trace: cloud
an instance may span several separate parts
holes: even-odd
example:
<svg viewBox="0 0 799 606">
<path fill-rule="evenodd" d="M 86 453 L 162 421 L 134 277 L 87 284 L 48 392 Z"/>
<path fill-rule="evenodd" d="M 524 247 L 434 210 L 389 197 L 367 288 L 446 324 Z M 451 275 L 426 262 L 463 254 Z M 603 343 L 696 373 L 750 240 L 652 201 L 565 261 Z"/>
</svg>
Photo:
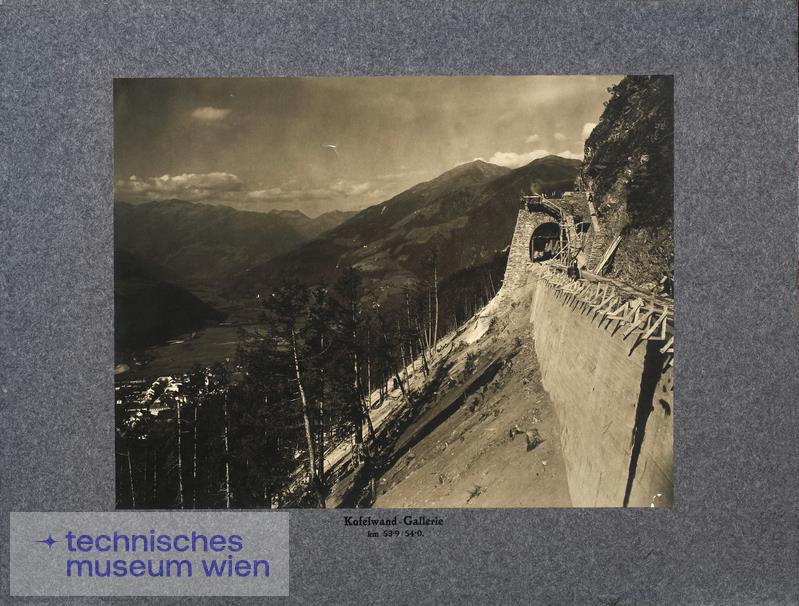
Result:
<svg viewBox="0 0 799 606">
<path fill-rule="evenodd" d="M 243 210 L 266 211 L 279 208 L 301 210 L 312 217 L 332 209 L 349 210 L 359 210 L 387 198 L 389 194 L 397 193 L 373 181 L 362 181 L 341 179 L 326 186 L 303 189 L 291 181 L 285 182 L 281 187 L 247 190 L 240 199 L 230 205 Z"/>
<path fill-rule="evenodd" d="M 233 193 L 237 193 L 243 191 L 244 185 L 237 175 L 225 172 L 198 173 L 186 173 L 174 176 L 167 174 L 158 177 L 142 178 L 132 175 L 127 179 L 117 181 L 115 191 L 117 198 L 133 201 L 160 200 L 174 198 L 190 201 L 199 201 L 213 199 L 224 199 Z"/>
<path fill-rule="evenodd" d="M 598 124 L 590 122 L 588 122 L 583 125 L 582 132 L 582 137 L 584 140 L 588 138 L 593 130 L 596 126 Z"/>
<path fill-rule="evenodd" d="M 497 152 L 486 162 L 512 168 L 516 168 L 527 164 L 536 159 L 550 155 L 549 151 L 545 149 L 538 149 L 522 154 L 511 152 Z"/>
<path fill-rule="evenodd" d="M 218 108 L 210 106 L 206 106 L 195 109 L 191 114 L 192 118 L 205 122 L 215 122 L 223 120 L 229 115 L 231 111 L 230 109 Z"/>
<path fill-rule="evenodd" d="M 246 197 L 250 199 L 259 200 L 281 197 L 285 193 L 283 189 L 279 187 L 274 187 L 269 189 L 255 190 L 247 192 Z"/>
<path fill-rule="evenodd" d="M 525 142 L 529 144 L 534 143 L 540 141 L 541 137 L 540 135 L 536 133 L 531 135 L 527 137 Z"/>
<path fill-rule="evenodd" d="M 264 186 L 256 190 L 256 184 L 247 183 L 234 174 L 226 172 L 211 172 L 207 173 L 187 173 L 176 175 L 165 174 L 158 177 L 143 178 L 133 175 L 126 179 L 120 179 L 115 184 L 115 198 L 121 201 L 136 203 L 174 199 L 211 204 L 221 204 L 244 210 L 268 211 L 276 208 L 299 209 L 312 216 L 334 208 L 346 210 L 360 209 L 379 201 L 394 193 L 393 188 L 386 188 L 385 184 L 372 181 L 341 179 L 324 186 L 302 188 L 296 180 L 286 181 L 280 186 Z"/>
<path fill-rule="evenodd" d="M 361 182 L 346 180 L 339 180 L 328 186 L 304 189 L 298 188 L 275 187 L 267 189 L 251 190 L 246 193 L 246 199 L 253 201 L 269 201 L 274 203 L 293 204 L 304 202 L 324 200 L 333 201 L 351 197 L 366 200 L 371 200 L 383 194 L 383 189 L 374 186 L 370 181 Z"/>
<path fill-rule="evenodd" d="M 555 154 L 546 149 L 537 149 L 526 153 L 504 152 L 497 152 L 487 160 L 483 158 L 476 158 L 490 163 L 511 168 L 517 168 L 528 164 L 534 160 L 551 155 L 556 155 L 568 159 L 583 160 L 583 154 L 565 150 Z"/>
<path fill-rule="evenodd" d="M 555 140 L 560 141 L 564 141 L 568 138 L 563 133 L 559 132 L 555 132 L 553 136 Z"/>
<path fill-rule="evenodd" d="M 368 182 L 355 183 L 341 180 L 331 186 L 331 190 L 347 196 L 352 195 L 361 195 L 369 191 L 372 183 Z"/>
</svg>

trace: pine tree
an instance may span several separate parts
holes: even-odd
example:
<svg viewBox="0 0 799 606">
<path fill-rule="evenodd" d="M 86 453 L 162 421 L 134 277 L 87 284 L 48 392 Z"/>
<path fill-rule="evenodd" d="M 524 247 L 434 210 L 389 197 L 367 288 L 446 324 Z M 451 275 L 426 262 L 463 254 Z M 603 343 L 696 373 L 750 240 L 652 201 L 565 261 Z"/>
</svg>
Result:
<svg viewBox="0 0 799 606">
<path fill-rule="evenodd" d="M 275 327 L 283 339 L 289 354 L 289 359 L 293 372 L 293 379 L 302 414 L 308 459 L 309 486 L 315 493 L 320 507 L 325 508 L 325 499 L 321 483 L 317 473 L 317 464 L 315 442 L 312 432 L 310 407 L 304 384 L 304 359 L 300 356 L 305 344 L 300 330 L 307 311 L 308 293 L 305 286 L 295 281 L 286 281 L 272 295 L 266 306 L 274 315 Z"/>
</svg>

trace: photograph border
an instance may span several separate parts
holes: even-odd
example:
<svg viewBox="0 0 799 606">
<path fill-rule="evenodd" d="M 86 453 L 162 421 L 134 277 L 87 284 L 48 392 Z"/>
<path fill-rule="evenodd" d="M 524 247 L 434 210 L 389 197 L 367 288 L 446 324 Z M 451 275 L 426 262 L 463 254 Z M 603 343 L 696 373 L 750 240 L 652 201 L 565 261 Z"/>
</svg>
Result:
<svg viewBox="0 0 799 606">
<path fill-rule="evenodd" d="M 358 603 L 530 603 L 669 604 L 790 603 L 797 600 L 796 456 L 799 329 L 796 304 L 797 247 L 797 9 L 793 2 L 632 3 L 619 0 L 600 4 L 577 2 L 429 3 L 210 3 L 108 3 L 100 13 L 90 1 L 65 8 L 7 0 L 1 7 L 4 62 L 1 137 L 4 142 L 2 277 L 3 317 L 0 327 L 3 422 L 0 432 L 4 464 L 0 501 L 3 510 L 114 510 L 113 417 L 113 361 L 112 78 L 119 77 L 197 76 L 608 73 L 662 73 L 675 75 L 675 260 L 678 338 L 674 451 L 675 504 L 673 510 L 444 510 L 445 525 L 421 541 L 372 541 L 344 526 L 341 511 L 291 511 L 291 597 L 274 601 Z M 8 545 L 8 516 L 4 514 L 0 541 Z M 8 550 L 3 548 L 1 568 L 8 571 Z M 8 574 L 3 572 L 0 592 L 7 593 Z"/>
</svg>

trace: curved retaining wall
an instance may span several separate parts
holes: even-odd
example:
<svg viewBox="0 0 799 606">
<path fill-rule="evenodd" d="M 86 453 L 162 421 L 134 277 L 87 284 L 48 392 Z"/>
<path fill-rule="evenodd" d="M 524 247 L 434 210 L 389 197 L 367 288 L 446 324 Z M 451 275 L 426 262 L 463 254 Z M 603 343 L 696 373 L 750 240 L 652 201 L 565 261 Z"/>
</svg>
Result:
<svg viewBox="0 0 799 606">
<path fill-rule="evenodd" d="M 633 348 L 634 336 L 624 340 L 619 322 L 594 318 L 592 313 L 566 303 L 544 281 L 536 281 L 531 306 L 531 323 L 544 386 L 554 403 L 561 427 L 561 440 L 567 471 L 571 499 L 574 506 L 648 506 L 652 503 L 659 506 L 670 506 L 673 500 L 672 485 L 673 403 L 673 367 L 664 368 L 665 358 L 659 351 L 663 343 L 642 341 Z"/>
<path fill-rule="evenodd" d="M 623 328 L 618 321 L 602 320 L 578 305 L 566 303 L 546 281 L 537 279 L 536 266 L 529 260 L 529 241 L 534 228 L 549 217 L 520 210 L 501 292 L 531 284 L 531 327 L 544 385 L 554 404 L 561 426 L 561 442 L 566 465 L 571 499 L 574 506 L 671 506 L 673 502 L 672 474 L 673 438 L 673 367 L 664 367 L 665 360 L 659 351 L 661 341 L 642 342 L 633 347 L 634 336 L 622 339 Z"/>
</svg>

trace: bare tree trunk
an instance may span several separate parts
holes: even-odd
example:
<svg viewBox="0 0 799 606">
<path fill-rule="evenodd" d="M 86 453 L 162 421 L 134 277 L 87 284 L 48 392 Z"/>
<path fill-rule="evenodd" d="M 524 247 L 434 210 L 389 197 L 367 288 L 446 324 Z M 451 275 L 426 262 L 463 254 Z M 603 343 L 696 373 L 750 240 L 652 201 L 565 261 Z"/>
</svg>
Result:
<svg viewBox="0 0 799 606">
<path fill-rule="evenodd" d="M 351 306 L 352 335 L 353 353 L 353 387 L 357 404 L 353 421 L 355 431 L 353 448 L 357 451 L 353 459 L 354 465 L 359 465 L 363 447 L 363 392 L 358 361 L 356 319 L 354 303 Z"/>
<path fill-rule="evenodd" d="M 416 356 L 414 352 L 413 338 L 412 335 L 413 331 L 411 319 L 409 296 L 407 288 L 404 293 L 405 297 L 405 304 L 406 308 L 408 352 L 412 371 L 415 373 L 416 369 Z M 408 381 L 407 369 L 405 372 L 405 380 Z M 398 319 L 398 321 L 398 331 L 400 324 Z M 403 341 L 401 337 L 401 345 Z M 405 367 L 404 362 L 403 365 Z"/>
<path fill-rule="evenodd" d="M 131 508 L 135 509 L 136 507 L 134 482 L 132 466 L 131 457 L 130 447 L 128 445 L 127 452 L 128 467 L 131 499 Z"/>
<path fill-rule="evenodd" d="M 399 387 L 404 400 L 409 407 L 413 407 L 413 402 L 406 391 L 405 386 L 402 380 L 398 371 L 393 363 L 389 360 L 387 366 L 387 370 L 390 374 L 393 370 L 393 376 Z M 389 341 L 384 329 L 383 334 L 384 341 L 388 346 Z"/>
<path fill-rule="evenodd" d="M 309 454 L 309 470 L 311 483 L 316 492 L 320 508 L 325 508 L 325 500 L 321 490 L 321 486 L 317 478 L 315 462 L 316 460 L 308 411 L 308 406 L 304 390 L 302 383 L 294 329 L 292 328 L 291 333 L 294 368 L 301 402 L 304 426 Z"/>
<path fill-rule="evenodd" d="M 357 465 L 360 461 L 360 452 L 363 442 L 363 398 L 362 391 L 360 387 L 359 372 L 357 360 L 357 354 L 354 354 L 353 366 L 354 372 L 354 383 L 353 385 L 354 395 L 358 405 L 354 411 L 355 418 L 353 419 L 354 433 L 353 448 L 358 450 L 355 457 Z"/>
<path fill-rule="evenodd" d="M 373 442 L 375 441 L 375 433 L 373 424 L 371 419 L 369 407 L 366 405 L 366 401 L 361 397 L 362 412 L 365 418 L 367 425 L 370 441 Z"/>
<path fill-rule="evenodd" d="M 156 507 L 158 502 L 157 496 L 158 476 L 157 478 L 158 462 L 158 451 L 156 446 L 153 453 L 153 475 L 152 498 L 152 503 L 153 507 Z"/>
<path fill-rule="evenodd" d="M 425 377 L 429 375 L 430 371 L 430 367 L 428 363 L 427 356 L 424 348 L 421 348 L 420 352 L 421 354 L 422 369 Z"/>
<path fill-rule="evenodd" d="M 366 418 L 366 425 L 369 430 L 369 439 L 374 443 L 375 435 L 375 429 L 372 423 L 372 418 L 369 412 L 369 406 L 366 405 L 366 397 L 371 403 L 371 390 L 368 394 L 364 394 L 363 381 L 358 364 L 358 353 L 356 349 L 354 353 L 355 357 L 355 388 L 361 407 L 361 415 Z M 352 333 L 353 343 L 357 343 L 357 335 L 355 331 L 355 315 L 353 312 L 353 329 Z M 369 366 L 369 358 L 367 353 L 367 374 Z M 359 423 L 363 423 L 363 420 L 359 420 Z"/>
<path fill-rule="evenodd" d="M 372 399 L 372 387 L 370 345 L 370 330 L 367 325 L 366 340 L 366 362 L 367 384 L 366 394 L 367 402 L 367 409 L 371 409 Z"/>
<path fill-rule="evenodd" d="M 320 399 L 318 404 L 319 414 L 319 447 L 317 455 L 318 461 L 318 470 L 317 474 L 320 482 L 324 482 L 325 474 L 325 450 L 324 427 L 324 403 L 323 399 Z"/>
<path fill-rule="evenodd" d="M 175 399 L 175 403 L 177 414 L 176 420 L 177 432 L 177 456 L 178 478 L 178 509 L 184 509 L 184 496 L 182 456 L 182 435 L 181 410 L 182 406 L 181 397 L 177 396 Z"/>
<path fill-rule="evenodd" d="M 433 323 L 432 316 L 432 293 L 430 288 L 428 286 L 428 304 L 427 309 L 428 313 L 427 324 L 425 328 L 425 340 L 426 346 L 429 350 L 432 345 L 432 327 Z"/>
<path fill-rule="evenodd" d="M 364 419 L 366 420 L 370 438 L 370 440 L 374 440 L 375 436 L 373 426 L 368 408 L 365 403 L 365 396 L 361 378 L 359 372 L 359 370 L 356 353 L 354 366 L 356 381 L 355 387 L 361 415 L 358 420 L 358 429 L 356 435 L 356 442 L 361 445 L 363 441 L 362 432 L 362 424 Z"/>
<path fill-rule="evenodd" d="M 403 373 L 407 382 L 408 379 L 407 366 L 406 362 L 405 353 L 405 348 L 404 339 L 402 338 L 402 334 L 399 319 L 397 323 L 398 336 L 400 341 L 399 346 L 400 350 Z"/>
<path fill-rule="evenodd" d="M 425 314 L 423 309 L 420 314 L 421 318 L 417 317 L 416 320 L 416 326 L 420 348 L 422 351 L 429 349 L 430 344 L 430 340 L 431 308 L 431 294 L 429 288 L 428 289 L 427 321 L 425 323 Z"/>
<path fill-rule="evenodd" d="M 198 415 L 198 402 L 195 402 L 194 409 L 193 443 L 193 454 L 192 477 L 192 508 L 196 510 L 197 502 L 197 437 Z"/>
<path fill-rule="evenodd" d="M 434 291 L 435 313 L 433 336 L 433 353 L 435 354 L 437 346 L 438 336 L 439 314 L 438 280 L 437 277 L 437 259 L 434 262 Z"/>
<path fill-rule="evenodd" d="M 150 471 L 151 463 L 150 450 L 149 443 L 147 440 L 145 443 L 145 448 L 144 459 L 145 463 L 144 468 L 144 477 L 143 484 L 145 492 L 145 497 L 148 496 L 149 488 Z M 146 498 L 144 499 L 146 503 Z"/>
<path fill-rule="evenodd" d="M 425 376 L 429 376 L 429 367 L 426 352 L 429 348 L 429 344 L 423 343 L 420 335 L 419 339 L 421 360 L 422 362 L 422 369 Z M 424 334 L 420 326 L 419 326 L 417 321 L 417 330 L 420 334 Z"/>
<path fill-rule="evenodd" d="M 406 390 L 405 386 L 399 375 L 395 370 L 395 378 L 399 386 L 403 398 L 408 406 L 412 408 L 413 406 L 413 402 Z"/>
<path fill-rule="evenodd" d="M 229 426 L 228 415 L 227 394 L 227 390 L 225 389 L 223 400 L 224 430 L 224 443 L 225 465 L 225 487 L 224 491 L 225 497 L 225 508 L 230 510 L 231 504 L 230 475 L 229 452 Z"/>
<path fill-rule="evenodd" d="M 324 484 L 325 478 L 325 426 L 324 415 L 325 413 L 324 396 L 325 371 L 323 366 L 320 371 L 321 379 L 321 392 L 318 404 L 318 414 L 319 426 L 318 430 L 319 440 L 319 445 L 317 454 L 318 462 L 318 467 L 317 476 L 321 484 Z M 320 339 L 320 352 L 325 351 L 325 339 L 323 334 Z"/>
</svg>

